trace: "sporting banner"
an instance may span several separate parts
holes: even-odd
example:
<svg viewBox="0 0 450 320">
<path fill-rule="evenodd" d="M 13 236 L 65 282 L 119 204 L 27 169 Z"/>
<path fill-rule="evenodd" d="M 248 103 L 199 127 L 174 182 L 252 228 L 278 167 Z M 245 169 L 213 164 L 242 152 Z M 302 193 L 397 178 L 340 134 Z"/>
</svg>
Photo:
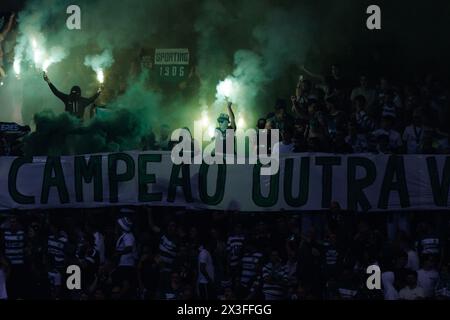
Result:
<svg viewBox="0 0 450 320">
<path fill-rule="evenodd" d="M 188 74 L 189 70 L 188 69 L 190 58 L 189 50 L 186 48 L 179 49 L 155 49 L 154 64 L 158 75 L 161 79 L 172 80 L 181 80 L 185 78 Z"/>
<path fill-rule="evenodd" d="M 260 175 L 261 164 L 245 164 L 210 165 L 205 164 L 173 165 L 170 152 L 124 152 L 80 156 L 19 158 L 0 157 L 0 210 L 47 208 L 83 208 L 122 205 L 182 206 L 195 209 L 238 210 L 245 212 L 286 211 L 304 211 L 327 210 L 331 201 L 338 201 L 343 208 L 362 211 L 411 210 L 438 210 L 447 209 L 449 204 L 450 156 L 436 155 L 411 155 L 399 156 L 356 154 L 347 156 L 324 154 L 296 154 L 280 156 L 278 173 L 271 176 Z"/>
</svg>

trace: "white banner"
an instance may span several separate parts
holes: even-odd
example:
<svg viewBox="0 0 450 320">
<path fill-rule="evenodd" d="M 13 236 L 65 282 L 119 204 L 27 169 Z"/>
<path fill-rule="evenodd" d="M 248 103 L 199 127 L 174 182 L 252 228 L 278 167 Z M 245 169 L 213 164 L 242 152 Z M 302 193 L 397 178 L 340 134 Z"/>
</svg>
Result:
<svg viewBox="0 0 450 320">
<path fill-rule="evenodd" d="M 155 49 L 155 56 L 154 65 L 189 65 L 189 59 L 190 57 L 188 48 L 182 48 L 180 49 Z"/>
<path fill-rule="evenodd" d="M 0 157 L 0 210 L 46 208 L 82 208 L 123 205 L 178 206 L 219 210 L 237 210 L 249 212 L 280 211 L 310 211 L 327 209 L 332 201 L 340 202 L 342 208 L 361 211 L 409 210 L 440 210 L 449 208 L 450 156 L 416 155 L 394 156 L 361 154 L 344 156 L 328 154 L 303 154 L 281 155 L 279 173 L 272 176 L 260 176 L 260 165 L 245 164 L 209 165 L 173 165 L 169 152 L 124 152 L 118 153 L 80 156 L 19 158 Z"/>
</svg>

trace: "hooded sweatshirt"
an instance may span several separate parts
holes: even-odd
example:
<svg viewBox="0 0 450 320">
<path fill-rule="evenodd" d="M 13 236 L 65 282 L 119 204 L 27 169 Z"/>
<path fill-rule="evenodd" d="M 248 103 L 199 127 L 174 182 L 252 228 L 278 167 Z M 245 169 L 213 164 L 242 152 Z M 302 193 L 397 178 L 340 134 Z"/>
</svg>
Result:
<svg viewBox="0 0 450 320">
<path fill-rule="evenodd" d="M 51 83 L 49 83 L 49 86 L 54 95 L 60 99 L 64 103 L 65 107 L 65 111 L 81 119 L 83 118 L 85 109 L 87 107 L 97 99 L 100 93 L 98 92 L 90 98 L 86 98 L 81 96 L 81 91 L 80 87 L 76 86 L 72 87 L 70 94 L 68 95 L 61 92 Z"/>
</svg>

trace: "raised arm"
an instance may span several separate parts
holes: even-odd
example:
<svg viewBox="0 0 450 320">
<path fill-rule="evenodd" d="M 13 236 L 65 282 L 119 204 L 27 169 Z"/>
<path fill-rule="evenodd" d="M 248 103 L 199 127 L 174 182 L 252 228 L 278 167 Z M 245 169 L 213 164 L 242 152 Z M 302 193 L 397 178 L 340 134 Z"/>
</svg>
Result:
<svg viewBox="0 0 450 320">
<path fill-rule="evenodd" d="M 232 102 L 229 102 L 227 106 L 228 113 L 230 118 L 231 126 L 233 130 L 236 130 L 236 126 L 235 117 L 234 113 L 232 109 Z"/>
<path fill-rule="evenodd" d="M 94 102 L 100 95 L 102 91 L 102 89 L 100 86 L 99 88 L 95 94 L 91 97 L 90 98 L 86 98 L 86 100 L 89 104 Z"/>
<path fill-rule="evenodd" d="M 4 31 L 2 31 L 1 35 L 4 39 L 10 31 L 12 27 L 13 22 L 15 17 L 15 13 L 13 13 L 10 17 L 7 25 Z"/>
<path fill-rule="evenodd" d="M 51 82 L 46 73 L 45 71 L 43 75 L 44 81 L 46 81 L 47 82 L 53 94 L 64 102 L 67 100 L 67 95 L 59 91 Z"/>
<path fill-rule="evenodd" d="M 322 75 L 318 74 L 316 74 L 307 69 L 305 68 L 307 67 L 303 66 L 300 68 L 309 76 L 313 78 L 320 79 L 318 80 L 324 81 L 325 79 L 326 78 Z"/>
</svg>

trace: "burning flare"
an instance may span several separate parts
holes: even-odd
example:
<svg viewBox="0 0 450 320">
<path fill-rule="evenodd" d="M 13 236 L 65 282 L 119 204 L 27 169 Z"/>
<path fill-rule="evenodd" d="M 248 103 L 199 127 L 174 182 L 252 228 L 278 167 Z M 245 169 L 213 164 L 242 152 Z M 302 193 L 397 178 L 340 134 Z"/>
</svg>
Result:
<svg viewBox="0 0 450 320">
<path fill-rule="evenodd" d="M 97 77 L 97 79 L 101 85 L 102 84 L 104 83 L 104 73 L 102 69 L 97 69 L 96 71 Z"/>
</svg>

